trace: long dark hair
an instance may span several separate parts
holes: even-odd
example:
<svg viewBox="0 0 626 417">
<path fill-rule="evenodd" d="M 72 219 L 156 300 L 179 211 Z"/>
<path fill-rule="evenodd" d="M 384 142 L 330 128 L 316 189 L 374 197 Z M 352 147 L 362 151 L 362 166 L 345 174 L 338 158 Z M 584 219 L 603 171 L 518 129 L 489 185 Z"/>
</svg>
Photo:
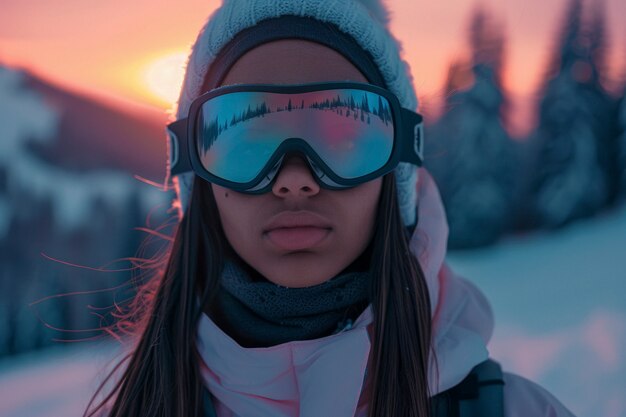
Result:
<svg viewBox="0 0 626 417">
<path fill-rule="evenodd" d="M 142 288 L 121 321 L 133 323 L 137 338 L 133 351 L 122 359 L 99 388 L 83 415 L 90 417 L 104 414 L 112 417 L 177 417 L 186 416 L 201 417 L 203 412 L 202 396 L 204 388 L 199 371 L 199 356 L 196 349 L 197 322 L 205 306 L 212 305 L 225 254 L 229 247 L 222 228 L 213 194 L 208 183 L 198 178 L 194 182 L 191 200 L 187 211 L 178 227 L 170 249 L 160 260 L 149 264 L 157 273 Z M 428 364 L 431 342 L 430 303 L 426 283 L 421 267 L 410 251 L 406 231 L 402 223 L 398 206 L 395 177 L 390 173 L 384 177 L 371 249 L 370 269 L 372 273 L 371 300 L 374 315 L 373 338 L 366 385 L 369 395 L 369 416 L 429 417 Z M 92 409 L 95 399 L 118 372 L 122 372 L 106 396 Z"/>
</svg>

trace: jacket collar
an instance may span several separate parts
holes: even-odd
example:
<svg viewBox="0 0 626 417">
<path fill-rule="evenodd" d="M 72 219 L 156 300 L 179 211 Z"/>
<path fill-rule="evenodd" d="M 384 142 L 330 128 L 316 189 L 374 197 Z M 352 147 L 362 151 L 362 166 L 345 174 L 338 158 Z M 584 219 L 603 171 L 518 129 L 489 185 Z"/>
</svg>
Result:
<svg viewBox="0 0 626 417">
<path fill-rule="evenodd" d="M 231 415 L 239 416 L 262 415 L 285 417 L 299 416 L 304 417 L 324 415 L 354 416 L 361 392 L 370 349 L 370 344 L 367 327 L 373 320 L 370 306 L 357 319 L 352 328 L 323 338 L 301 341 L 294 341 L 265 348 L 242 348 L 205 315 L 200 318 L 198 348 L 202 360 L 201 371 L 204 382 L 213 395 L 218 416 Z M 330 375 L 332 383 L 327 383 Z"/>
</svg>

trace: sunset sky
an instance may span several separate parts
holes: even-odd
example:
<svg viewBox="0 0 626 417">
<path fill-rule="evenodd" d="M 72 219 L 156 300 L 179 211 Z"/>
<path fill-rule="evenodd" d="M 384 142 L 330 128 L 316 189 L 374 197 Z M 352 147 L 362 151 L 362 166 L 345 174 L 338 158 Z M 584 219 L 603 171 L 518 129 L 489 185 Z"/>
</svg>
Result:
<svg viewBox="0 0 626 417">
<path fill-rule="evenodd" d="M 181 64 L 204 21 L 220 2 L 216 0 L 182 0 L 177 2 L 158 0 L 111 0 L 104 2 L 77 0 L 2 0 L 0 19 L 0 64 L 25 67 L 53 81 L 100 96 L 142 103 L 164 109 L 169 108 L 177 87 L 175 82 L 182 72 Z M 464 55 L 468 20 L 473 8 L 480 4 L 485 6 L 504 23 L 507 36 L 506 85 L 516 102 L 527 103 L 537 89 L 563 15 L 567 0 L 485 0 L 481 1 L 459 0 L 426 1 L 420 0 L 393 0 L 387 2 L 393 14 L 392 29 L 403 44 L 405 57 L 411 65 L 416 89 L 426 105 L 437 102 L 443 95 L 442 88 L 449 62 Z M 611 49 L 611 76 L 615 81 L 626 72 L 626 0 L 605 0 Z"/>
</svg>

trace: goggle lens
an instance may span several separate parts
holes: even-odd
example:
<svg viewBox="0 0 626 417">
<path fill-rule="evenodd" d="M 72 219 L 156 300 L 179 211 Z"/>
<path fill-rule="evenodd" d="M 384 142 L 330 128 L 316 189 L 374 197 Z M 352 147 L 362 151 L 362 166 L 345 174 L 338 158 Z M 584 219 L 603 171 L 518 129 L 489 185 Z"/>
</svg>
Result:
<svg viewBox="0 0 626 417">
<path fill-rule="evenodd" d="M 234 92 L 214 97 L 202 104 L 198 120 L 198 128 L 195 142 L 201 163 L 208 172 L 225 180 L 238 183 L 246 183 L 255 179 L 283 142 L 289 139 L 303 139 L 336 176 L 346 179 L 355 179 L 372 173 L 383 167 L 391 156 L 394 144 L 394 124 L 392 120 L 391 106 L 386 98 L 376 93 L 355 89 L 333 89 L 294 94 L 263 92 Z"/>
</svg>

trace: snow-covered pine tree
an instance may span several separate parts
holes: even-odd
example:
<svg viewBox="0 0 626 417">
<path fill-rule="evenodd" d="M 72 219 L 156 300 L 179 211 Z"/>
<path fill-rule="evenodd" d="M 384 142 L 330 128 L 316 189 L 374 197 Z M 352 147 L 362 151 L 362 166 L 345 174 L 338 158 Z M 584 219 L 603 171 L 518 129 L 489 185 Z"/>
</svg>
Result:
<svg viewBox="0 0 626 417">
<path fill-rule="evenodd" d="M 447 96 L 445 112 L 429 132 L 429 147 L 426 165 L 433 174 L 440 188 L 446 209 L 450 227 L 449 246 L 453 248 L 477 247 L 491 243 L 498 239 L 510 226 L 513 182 L 513 170 L 516 164 L 511 140 L 504 127 L 503 118 L 507 102 L 503 91 L 501 79 L 504 50 L 503 29 L 482 9 L 477 9 L 472 16 L 469 30 L 471 57 L 468 64 L 456 63 L 451 66 L 446 89 Z"/>
<path fill-rule="evenodd" d="M 589 21 L 583 31 L 583 40 L 588 61 L 590 65 L 590 76 L 586 82 L 583 81 L 581 86 L 584 102 L 588 107 L 598 148 L 598 158 L 599 164 L 604 174 L 607 191 L 607 204 L 612 204 L 616 199 L 619 187 L 618 148 L 617 140 L 619 133 L 619 129 L 617 113 L 617 101 L 604 87 L 607 80 L 607 58 L 609 53 L 604 2 L 596 1 L 590 4 L 590 12 Z"/>
<path fill-rule="evenodd" d="M 618 109 L 618 120 L 620 131 L 618 137 L 618 160 L 619 182 L 619 192 L 618 197 L 620 201 L 626 199 L 626 83 L 623 88 L 622 96 L 619 102 Z"/>
<path fill-rule="evenodd" d="M 550 65 L 539 109 L 538 125 L 532 137 L 538 151 L 533 177 L 531 183 L 532 217 L 535 226 L 552 228 L 562 226 L 576 219 L 593 215 L 607 204 L 611 193 L 606 171 L 607 164 L 602 136 L 607 135 L 606 125 L 610 125 L 611 104 L 600 83 L 605 52 L 604 22 L 597 10 L 588 29 L 583 29 L 581 0 L 570 0 L 555 52 Z"/>
</svg>

